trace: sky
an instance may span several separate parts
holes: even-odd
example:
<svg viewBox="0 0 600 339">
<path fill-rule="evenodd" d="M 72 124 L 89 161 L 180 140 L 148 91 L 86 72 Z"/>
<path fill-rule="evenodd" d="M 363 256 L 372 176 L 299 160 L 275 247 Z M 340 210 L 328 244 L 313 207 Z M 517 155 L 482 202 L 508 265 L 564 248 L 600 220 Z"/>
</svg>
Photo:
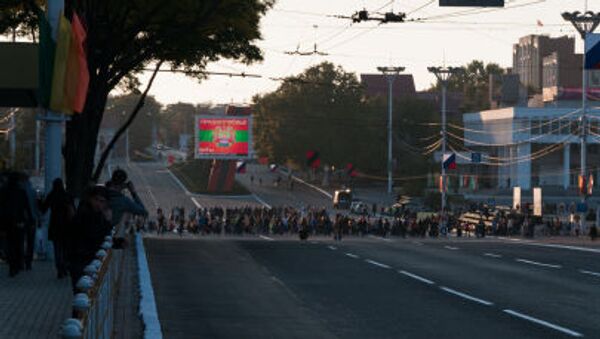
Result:
<svg viewBox="0 0 600 339">
<path fill-rule="evenodd" d="M 326 61 L 342 66 L 346 71 L 361 73 L 375 73 L 378 66 L 402 66 L 406 68 L 405 73 L 414 74 L 417 90 L 428 88 L 434 81 L 434 76 L 427 71 L 427 66 L 461 66 L 474 59 L 497 63 L 504 67 L 512 67 L 512 46 L 520 37 L 530 34 L 544 34 L 552 36 L 576 36 L 576 30 L 559 15 L 565 11 L 583 11 L 587 0 L 505 0 L 505 8 L 439 7 L 437 0 L 279 0 L 261 21 L 263 40 L 256 42 L 264 52 L 264 61 L 249 66 L 226 60 L 222 60 L 209 65 L 208 71 L 256 74 L 266 77 L 257 79 L 222 76 L 213 76 L 200 82 L 180 74 L 162 73 L 158 75 L 150 92 L 163 104 L 182 102 L 220 104 L 225 103 L 250 104 L 254 95 L 269 92 L 277 89 L 279 82 L 268 79 L 294 75 L 313 65 Z M 350 20 L 331 17 L 337 15 L 349 16 L 364 8 L 372 12 L 403 12 L 416 22 L 378 24 L 374 22 L 351 24 Z M 330 54 L 326 56 L 291 56 L 284 53 L 298 49 L 302 51 L 312 50 L 316 42 L 318 51 Z M 590 0 L 588 10 L 600 11 L 600 0 Z M 582 43 L 578 37 L 576 51 L 582 51 Z M 140 76 L 143 83 L 149 78 L 149 74 Z"/>
</svg>

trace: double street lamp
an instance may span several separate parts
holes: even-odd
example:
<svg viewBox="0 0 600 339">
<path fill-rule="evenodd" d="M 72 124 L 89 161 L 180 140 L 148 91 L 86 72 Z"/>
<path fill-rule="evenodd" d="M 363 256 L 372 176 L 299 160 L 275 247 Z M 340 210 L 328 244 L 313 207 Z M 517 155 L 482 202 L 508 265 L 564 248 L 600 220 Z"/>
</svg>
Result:
<svg viewBox="0 0 600 339">
<path fill-rule="evenodd" d="M 388 194 L 392 194 L 392 122 L 393 100 L 393 83 L 395 79 L 401 72 L 405 70 L 405 67 L 377 67 L 377 70 L 381 72 L 386 76 L 388 83 L 388 149 L 388 159 L 387 163 L 388 175 L 388 185 L 387 190 Z"/>
<path fill-rule="evenodd" d="M 434 74 L 442 88 L 442 105 L 441 109 L 442 121 L 441 129 L 442 145 L 441 168 L 441 221 L 440 226 L 444 234 L 446 231 L 446 224 L 447 220 L 446 215 L 446 191 L 447 183 L 446 170 L 444 162 L 444 156 L 446 153 L 446 143 L 447 139 L 446 126 L 446 105 L 447 89 L 449 81 L 453 76 L 463 73 L 463 69 L 458 67 L 428 67 L 428 71 Z"/>
</svg>

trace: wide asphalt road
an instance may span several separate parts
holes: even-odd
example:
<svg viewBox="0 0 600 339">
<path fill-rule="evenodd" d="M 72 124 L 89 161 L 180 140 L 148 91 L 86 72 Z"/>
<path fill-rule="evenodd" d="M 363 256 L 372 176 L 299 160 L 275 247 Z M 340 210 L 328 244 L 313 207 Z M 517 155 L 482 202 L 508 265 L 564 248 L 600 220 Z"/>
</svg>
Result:
<svg viewBox="0 0 600 339">
<path fill-rule="evenodd" d="M 548 338 L 577 337 L 600 338 L 600 253 L 537 246 L 494 239 L 476 240 L 381 239 L 373 237 L 348 239 L 338 243 L 322 238 L 303 243 L 293 238 L 226 238 L 211 237 L 203 239 L 145 239 L 160 321 L 165 338 L 481 338 Z"/>
</svg>

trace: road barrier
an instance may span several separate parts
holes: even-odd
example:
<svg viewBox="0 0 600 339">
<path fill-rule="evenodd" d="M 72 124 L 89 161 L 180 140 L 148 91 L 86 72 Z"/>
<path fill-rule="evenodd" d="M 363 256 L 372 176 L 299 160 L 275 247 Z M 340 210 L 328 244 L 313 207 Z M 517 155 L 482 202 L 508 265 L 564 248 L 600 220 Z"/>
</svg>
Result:
<svg viewBox="0 0 600 339">
<path fill-rule="evenodd" d="M 113 236 L 107 236 L 100 250 L 96 253 L 96 257 L 84 270 L 84 274 L 77 283 L 76 287 L 79 292 L 74 297 L 72 306 L 73 310 L 72 318 L 67 319 L 63 324 L 61 330 L 61 336 L 65 339 L 77 338 L 94 339 L 108 339 L 113 337 L 113 330 L 116 307 L 116 302 L 123 274 L 125 253 L 123 249 L 113 249 Z"/>
</svg>

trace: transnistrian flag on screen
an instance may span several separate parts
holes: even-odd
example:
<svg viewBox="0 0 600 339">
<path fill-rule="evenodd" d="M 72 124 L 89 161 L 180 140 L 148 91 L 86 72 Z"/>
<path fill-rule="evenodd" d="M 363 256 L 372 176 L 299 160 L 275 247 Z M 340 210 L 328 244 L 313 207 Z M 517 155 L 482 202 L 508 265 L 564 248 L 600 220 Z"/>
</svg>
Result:
<svg viewBox="0 0 600 339">
<path fill-rule="evenodd" d="M 248 120 L 243 118 L 237 119 L 201 118 L 198 124 L 199 129 L 198 134 L 199 146 L 199 153 L 202 155 L 233 155 L 244 156 L 248 155 L 249 149 L 248 143 L 249 139 L 248 132 L 249 127 Z"/>
<path fill-rule="evenodd" d="M 588 33 L 585 39 L 585 54 L 586 60 L 585 65 L 585 69 L 600 69 L 600 34 Z"/>
<path fill-rule="evenodd" d="M 443 165 L 445 169 L 456 169 L 456 157 L 455 153 L 448 153 L 443 155 Z"/>
</svg>

